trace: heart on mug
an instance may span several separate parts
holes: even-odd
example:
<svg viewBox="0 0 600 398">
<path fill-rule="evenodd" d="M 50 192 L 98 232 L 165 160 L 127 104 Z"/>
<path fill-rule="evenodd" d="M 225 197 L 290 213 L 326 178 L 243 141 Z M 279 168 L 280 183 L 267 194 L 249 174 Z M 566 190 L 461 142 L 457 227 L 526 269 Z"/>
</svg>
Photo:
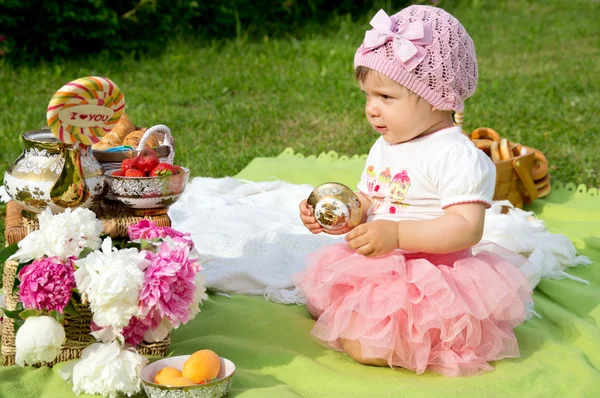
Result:
<svg viewBox="0 0 600 398">
<path fill-rule="evenodd" d="M 80 114 L 79 117 L 80 119 L 84 120 L 88 118 L 88 115 L 84 114 Z"/>
</svg>

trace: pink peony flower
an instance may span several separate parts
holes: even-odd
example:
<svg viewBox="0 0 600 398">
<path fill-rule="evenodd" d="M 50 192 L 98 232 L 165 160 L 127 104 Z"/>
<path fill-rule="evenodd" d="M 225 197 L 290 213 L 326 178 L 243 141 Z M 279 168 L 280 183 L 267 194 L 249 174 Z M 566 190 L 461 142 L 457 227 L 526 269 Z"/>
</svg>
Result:
<svg viewBox="0 0 600 398">
<path fill-rule="evenodd" d="M 126 343 L 131 345 L 135 347 L 142 341 L 146 332 L 150 327 L 149 325 L 145 324 L 143 320 L 137 317 L 131 317 L 130 322 L 122 331 Z"/>
<path fill-rule="evenodd" d="M 162 243 L 157 254 L 146 250 L 146 259 L 151 260 L 151 265 L 145 270 L 145 279 L 139 297 L 139 305 L 145 322 L 151 329 L 155 329 L 160 323 L 163 317 L 168 317 L 175 328 L 181 323 L 185 324 L 191 317 L 191 305 L 195 296 L 195 275 L 202 268 L 195 260 L 188 258 L 190 250 L 188 246 L 169 239 L 167 242 Z"/>
<path fill-rule="evenodd" d="M 185 238 L 191 234 L 189 233 L 183 233 L 169 227 L 159 227 L 151 221 L 144 218 L 137 223 L 128 227 L 128 233 L 130 240 L 144 239 L 148 240 L 158 238 L 164 238 L 168 236 L 177 242 L 181 242 L 186 243 L 193 251 L 194 245 L 190 239 Z"/>
<path fill-rule="evenodd" d="M 75 286 L 74 270 L 71 257 L 64 264 L 56 257 L 36 259 L 29 265 L 20 270 L 18 276 L 21 282 L 19 292 L 20 298 L 25 308 L 29 308 L 52 311 L 56 310 L 62 313 L 69 302 L 71 297 L 71 291 Z"/>
</svg>

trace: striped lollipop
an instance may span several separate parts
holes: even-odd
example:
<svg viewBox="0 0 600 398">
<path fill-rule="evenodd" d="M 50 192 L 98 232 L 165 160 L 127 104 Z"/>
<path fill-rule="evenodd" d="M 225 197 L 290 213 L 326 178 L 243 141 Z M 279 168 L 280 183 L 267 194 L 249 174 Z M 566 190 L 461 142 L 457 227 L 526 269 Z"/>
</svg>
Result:
<svg viewBox="0 0 600 398">
<path fill-rule="evenodd" d="M 125 102 L 123 92 L 110 80 L 103 77 L 88 76 L 78 79 L 66 84 L 54 94 L 48 106 L 47 113 L 47 122 L 53 134 L 61 141 L 69 144 L 77 142 L 89 146 L 99 141 L 106 133 L 111 131 L 118 121 L 125 110 Z"/>
</svg>

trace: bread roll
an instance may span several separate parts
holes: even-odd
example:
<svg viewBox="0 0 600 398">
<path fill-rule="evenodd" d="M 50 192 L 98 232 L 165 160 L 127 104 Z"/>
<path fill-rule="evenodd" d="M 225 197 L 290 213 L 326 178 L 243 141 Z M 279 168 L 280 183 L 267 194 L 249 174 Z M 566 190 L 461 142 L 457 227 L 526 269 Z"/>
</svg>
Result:
<svg viewBox="0 0 600 398">
<path fill-rule="evenodd" d="M 493 141 L 490 148 L 491 156 L 492 160 L 495 162 L 501 161 L 501 158 L 499 148 L 499 142 L 497 141 Z"/>
<path fill-rule="evenodd" d="M 485 149 L 489 150 L 493 141 L 490 139 L 473 139 L 472 141 L 475 145 L 478 148 L 482 150 L 486 150 Z"/>
<path fill-rule="evenodd" d="M 547 184 L 537 189 L 538 195 L 537 193 L 538 198 L 542 198 L 546 196 L 550 193 L 551 189 L 551 187 L 550 183 L 547 183 Z"/>
<path fill-rule="evenodd" d="M 500 156 L 502 160 L 508 160 L 512 158 L 512 153 L 509 147 L 508 141 L 506 138 L 502 138 L 500 142 L 499 147 Z"/>
<path fill-rule="evenodd" d="M 542 179 L 548 172 L 548 162 L 543 153 L 536 149 L 535 154 L 535 158 L 534 163 L 532 169 L 532 179 L 537 180 Z"/>
<path fill-rule="evenodd" d="M 500 135 L 494 130 L 490 128 L 482 127 L 483 128 L 478 128 L 474 130 L 471 134 L 470 138 L 473 140 L 478 139 L 490 139 L 497 142 L 500 142 Z"/>
</svg>

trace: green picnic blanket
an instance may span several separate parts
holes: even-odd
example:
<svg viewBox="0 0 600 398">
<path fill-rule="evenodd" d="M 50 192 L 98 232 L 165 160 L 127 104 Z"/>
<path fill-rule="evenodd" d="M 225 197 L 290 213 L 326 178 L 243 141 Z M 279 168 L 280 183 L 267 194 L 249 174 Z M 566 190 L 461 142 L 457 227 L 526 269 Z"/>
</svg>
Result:
<svg viewBox="0 0 600 398">
<path fill-rule="evenodd" d="M 201 312 L 193 321 L 173 332 L 171 349 L 174 355 L 187 354 L 199 349 L 208 348 L 233 361 L 237 367 L 229 397 L 431 397 L 441 395 L 445 397 L 591 397 L 600 394 L 600 237 L 600 200 L 597 190 L 569 184 L 554 183 L 551 195 L 534 203 L 530 208 L 544 220 L 549 231 L 567 235 L 575 244 L 580 253 L 588 256 L 595 262 L 590 266 L 569 269 L 568 273 L 591 282 L 589 286 L 566 279 L 541 281 L 534 293 L 535 309 L 543 318 L 528 321 L 516 329 L 522 357 L 492 363 L 497 370 L 484 375 L 467 378 L 447 378 L 430 372 L 420 375 L 401 369 L 367 367 L 356 363 L 344 354 L 324 349 L 308 336 L 313 323 L 303 306 L 274 304 L 259 297 L 238 296 L 228 297 L 213 295 L 204 304 Z M 340 157 L 334 152 L 305 158 L 287 150 L 277 157 L 255 159 L 235 177 L 258 182 L 276 178 L 295 183 L 317 184 L 328 181 L 336 181 L 355 186 L 363 165 L 364 157 Z M 58 376 L 56 368 L 40 368 L 0 367 L 0 397 L 74 397 L 69 385 Z"/>
</svg>

